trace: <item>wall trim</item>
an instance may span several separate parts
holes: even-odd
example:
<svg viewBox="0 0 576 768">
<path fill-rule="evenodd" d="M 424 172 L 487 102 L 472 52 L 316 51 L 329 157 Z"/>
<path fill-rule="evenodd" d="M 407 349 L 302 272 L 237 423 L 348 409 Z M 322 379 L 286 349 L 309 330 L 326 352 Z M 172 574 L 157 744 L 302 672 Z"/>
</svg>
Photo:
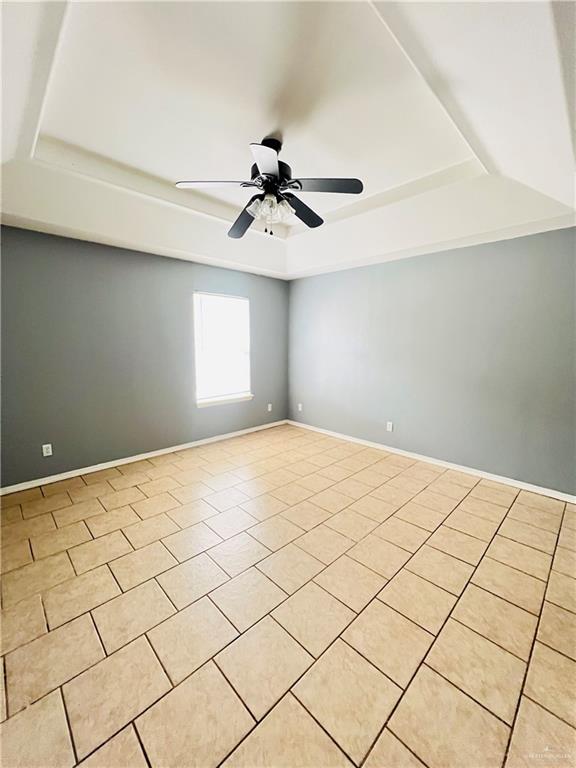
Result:
<svg viewBox="0 0 576 768">
<path fill-rule="evenodd" d="M 127 464 L 173 452 L 224 440 L 250 433 L 288 424 L 288 421 L 284 419 L 236 431 L 194 441 L 183 444 L 102 463 L 28 481 L 0 488 L 0 496 L 60 481 L 114 467 Z"/>
<path fill-rule="evenodd" d="M 328 430 L 289 419 L 285 423 L 298 427 L 369 447 L 384 450 L 440 466 L 468 473 L 479 477 L 515 487 L 560 500 L 569 503 L 576 504 L 576 496 L 555 490 L 546 488 L 507 477 L 501 476 L 463 465 L 453 463 L 379 443 L 366 440 L 341 433 Z"/>
</svg>

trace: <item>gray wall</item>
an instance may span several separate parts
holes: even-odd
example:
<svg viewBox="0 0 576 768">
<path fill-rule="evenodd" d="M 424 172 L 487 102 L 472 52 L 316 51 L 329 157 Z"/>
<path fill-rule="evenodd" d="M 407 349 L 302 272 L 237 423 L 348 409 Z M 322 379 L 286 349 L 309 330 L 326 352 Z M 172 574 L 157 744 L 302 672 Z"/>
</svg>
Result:
<svg viewBox="0 0 576 768">
<path fill-rule="evenodd" d="M 576 246 L 575 229 L 563 230 L 298 280 L 290 285 L 290 368 L 291 418 L 323 428 L 570 493 L 576 493 Z M 384 431 L 387 420 L 394 421 L 394 433 Z M 295 407 L 298 402 L 304 405 L 300 414 Z"/>
<path fill-rule="evenodd" d="M 29 231 L 3 227 L 2 238 L 2 486 L 12 484 L 287 418 L 287 352 L 288 284 L 283 281 Z M 253 401 L 200 409 L 195 406 L 192 310 L 192 294 L 194 289 L 247 296 L 251 303 L 252 365 Z M 55 456 L 42 458 L 41 443 L 52 442 Z M 273 413 L 267 413 L 266 403 L 273 402 Z"/>
</svg>

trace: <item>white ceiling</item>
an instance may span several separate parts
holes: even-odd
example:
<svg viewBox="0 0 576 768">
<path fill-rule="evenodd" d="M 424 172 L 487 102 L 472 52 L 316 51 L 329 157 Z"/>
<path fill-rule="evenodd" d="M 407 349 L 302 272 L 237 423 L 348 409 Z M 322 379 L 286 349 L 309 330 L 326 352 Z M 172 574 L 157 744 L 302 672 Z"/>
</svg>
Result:
<svg viewBox="0 0 576 768">
<path fill-rule="evenodd" d="M 3 5 L 3 218 L 7 223 L 172 256 L 289 278 L 573 225 L 574 221 L 574 161 L 567 75 L 571 70 L 569 34 L 571 3 L 527 2 L 370 3 L 359 2 L 134 2 L 10 3 Z M 177 179 L 248 179 L 252 162 L 248 144 L 272 133 L 281 134 L 285 145 L 281 154 L 296 176 L 357 176 L 365 182 L 363 196 L 300 194 L 327 222 L 314 231 L 298 224 L 280 229 L 277 237 L 266 236 L 254 226 L 240 242 L 228 239 L 225 233 L 250 194 L 241 189 L 217 195 L 175 190 Z"/>
</svg>

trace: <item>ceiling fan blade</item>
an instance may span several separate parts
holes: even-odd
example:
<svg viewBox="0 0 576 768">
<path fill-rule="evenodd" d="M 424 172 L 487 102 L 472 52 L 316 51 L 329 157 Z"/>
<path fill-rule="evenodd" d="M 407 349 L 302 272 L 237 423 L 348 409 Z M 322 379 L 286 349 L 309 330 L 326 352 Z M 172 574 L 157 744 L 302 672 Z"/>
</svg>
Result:
<svg viewBox="0 0 576 768">
<path fill-rule="evenodd" d="M 254 195 L 248 202 L 240 214 L 237 218 L 228 232 L 228 236 L 235 239 L 241 238 L 246 232 L 254 221 L 254 217 L 247 211 L 248 207 L 257 199 L 262 199 L 264 195 Z"/>
<path fill-rule="evenodd" d="M 309 227 L 314 228 L 324 224 L 323 219 L 310 208 L 302 201 L 294 195 L 290 193 L 284 193 L 284 197 L 288 200 L 290 206 L 294 209 L 295 215 Z"/>
<path fill-rule="evenodd" d="M 236 187 L 241 187 L 256 186 L 250 182 L 244 181 L 179 181 L 174 185 L 178 188 L 183 189 L 197 189 L 215 187 L 227 187 L 231 186 Z"/>
<path fill-rule="evenodd" d="M 278 177 L 279 175 L 278 156 L 276 150 L 263 144 L 251 143 L 250 146 L 255 162 L 261 175 L 266 175 Z"/>
<path fill-rule="evenodd" d="M 291 181 L 296 183 L 293 188 L 308 192 L 324 192 L 333 193 L 360 194 L 363 190 L 363 184 L 359 179 L 351 178 L 334 178 L 330 179 L 316 178 L 311 178 L 307 179 L 295 179 Z"/>
</svg>

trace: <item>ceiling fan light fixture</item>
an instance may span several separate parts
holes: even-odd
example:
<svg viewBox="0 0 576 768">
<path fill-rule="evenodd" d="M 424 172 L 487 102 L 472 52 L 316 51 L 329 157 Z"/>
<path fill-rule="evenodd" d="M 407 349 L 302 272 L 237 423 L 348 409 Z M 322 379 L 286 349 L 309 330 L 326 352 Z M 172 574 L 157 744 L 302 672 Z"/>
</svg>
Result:
<svg viewBox="0 0 576 768">
<path fill-rule="evenodd" d="M 276 223 L 285 222 L 294 214 L 294 210 L 284 198 L 278 201 L 275 195 L 271 193 L 266 193 L 263 199 L 258 199 L 251 203 L 246 210 L 254 219 L 261 219 L 269 226 Z"/>
</svg>

